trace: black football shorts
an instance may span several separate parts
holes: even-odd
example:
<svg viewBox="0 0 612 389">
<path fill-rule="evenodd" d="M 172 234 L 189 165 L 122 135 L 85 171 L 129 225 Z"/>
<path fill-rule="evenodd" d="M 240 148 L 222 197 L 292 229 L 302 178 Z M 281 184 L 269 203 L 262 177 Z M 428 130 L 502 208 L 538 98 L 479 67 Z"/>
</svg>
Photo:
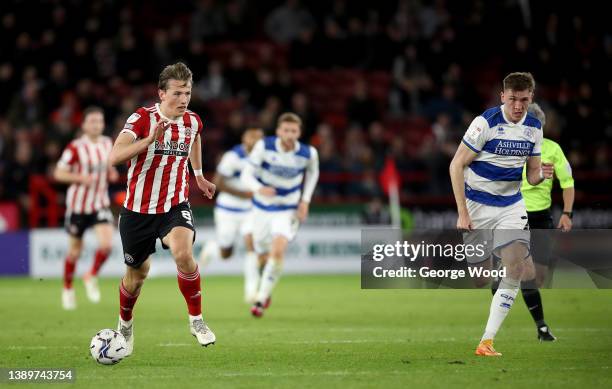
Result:
<svg viewBox="0 0 612 389">
<path fill-rule="evenodd" d="M 186 227 L 194 232 L 194 236 L 193 240 L 195 243 L 195 233 L 193 215 L 188 202 L 184 202 L 171 208 L 167 213 L 159 214 L 146 214 L 134 212 L 123 208 L 120 214 L 119 221 L 119 229 L 121 237 L 125 264 L 134 268 L 139 268 L 146 259 L 156 251 L 155 248 L 156 238 L 161 240 L 175 227 Z M 162 243 L 162 248 L 167 249 L 169 248 Z"/>
</svg>

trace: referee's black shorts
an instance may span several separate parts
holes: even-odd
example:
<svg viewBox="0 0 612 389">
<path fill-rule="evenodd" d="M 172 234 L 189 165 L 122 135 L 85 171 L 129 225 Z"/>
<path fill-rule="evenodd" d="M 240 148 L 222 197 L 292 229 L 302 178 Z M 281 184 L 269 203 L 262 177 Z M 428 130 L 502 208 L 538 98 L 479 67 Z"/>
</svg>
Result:
<svg viewBox="0 0 612 389">
<path fill-rule="evenodd" d="M 120 214 L 119 223 L 119 229 L 122 242 L 125 264 L 134 268 L 139 268 L 146 259 L 157 250 L 155 249 L 156 239 L 162 240 L 173 228 L 179 226 L 188 228 L 194 232 L 193 240 L 195 243 L 195 230 L 193 224 L 193 215 L 188 202 L 184 202 L 171 208 L 167 213 L 159 214 L 146 214 L 134 212 L 127 209 L 123 208 Z M 169 248 L 162 243 L 162 248 L 167 249 Z"/>
<path fill-rule="evenodd" d="M 527 212 L 529 226 L 531 233 L 531 252 L 534 262 L 543 265 L 548 266 L 550 265 L 552 250 L 552 243 L 555 229 L 552 216 L 550 209 L 544 209 L 546 210 L 531 212 Z"/>
</svg>

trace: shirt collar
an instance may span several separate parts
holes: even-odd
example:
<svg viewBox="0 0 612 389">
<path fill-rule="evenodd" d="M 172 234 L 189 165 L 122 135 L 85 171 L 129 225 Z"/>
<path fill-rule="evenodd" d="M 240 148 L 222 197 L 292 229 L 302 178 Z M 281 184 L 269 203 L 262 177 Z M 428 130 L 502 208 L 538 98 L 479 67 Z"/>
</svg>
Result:
<svg viewBox="0 0 612 389">
<path fill-rule="evenodd" d="M 281 141 L 279 137 L 277 137 L 275 141 L 275 147 L 277 151 L 282 152 L 296 152 L 299 150 L 300 146 L 300 145 L 299 141 L 296 141 L 295 144 L 294 150 L 285 151 L 283 147 L 282 146 Z"/>
</svg>

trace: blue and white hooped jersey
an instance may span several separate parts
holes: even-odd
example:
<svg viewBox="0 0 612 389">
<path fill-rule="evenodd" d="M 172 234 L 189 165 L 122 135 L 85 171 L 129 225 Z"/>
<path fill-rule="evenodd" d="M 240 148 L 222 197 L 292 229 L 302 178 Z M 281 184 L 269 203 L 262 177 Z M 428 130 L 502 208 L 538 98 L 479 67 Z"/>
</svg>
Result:
<svg viewBox="0 0 612 389">
<path fill-rule="evenodd" d="M 275 136 L 269 136 L 257 142 L 249 157 L 250 162 L 254 165 L 256 178 L 262 185 L 272 187 L 276 190 L 276 195 L 272 197 L 266 196 L 256 193 L 253 198 L 253 205 L 257 208 L 268 211 L 278 211 L 296 209 L 301 198 L 304 176 L 306 171 L 316 170 L 318 175 L 318 155 L 315 148 L 302 142 L 297 142 L 295 149 L 287 152 L 283 151 L 279 139 Z"/>
<path fill-rule="evenodd" d="M 502 106 L 488 109 L 481 115 L 475 118 L 464 136 L 462 142 L 478 155 L 464 171 L 466 198 L 479 203 L 492 206 L 504 207 L 514 204 L 522 199 L 520 188 L 522 180 L 522 171 L 528 157 L 540 155 L 543 136 L 541 122 L 530 114 L 526 114 L 517 124 L 506 119 Z"/>
<path fill-rule="evenodd" d="M 223 154 L 220 162 L 217 167 L 217 173 L 224 177 L 225 183 L 233 188 L 243 191 L 248 191 L 248 189 L 240 179 L 240 175 L 246 163 L 248 163 L 248 156 L 243 145 L 239 144 L 234 147 Z M 239 197 L 226 192 L 220 192 L 216 199 L 216 207 L 222 209 L 235 212 L 245 212 L 250 210 L 252 206 L 251 199 Z"/>
</svg>

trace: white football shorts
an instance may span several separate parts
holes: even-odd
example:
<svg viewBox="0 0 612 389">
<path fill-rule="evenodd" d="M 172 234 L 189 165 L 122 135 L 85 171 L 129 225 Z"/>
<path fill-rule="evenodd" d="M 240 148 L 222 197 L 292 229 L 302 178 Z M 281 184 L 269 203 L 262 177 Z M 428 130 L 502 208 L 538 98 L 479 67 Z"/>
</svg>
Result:
<svg viewBox="0 0 612 389">
<path fill-rule="evenodd" d="M 493 253 L 497 256 L 500 256 L 499 250 L 510 243 L 517 241 L 524 243 L 529 251 L 530 237 L 526 208 L 523 199 L 507 207 L 499 207 L 486 205 L 467 199 L 467 206 L 474 230 L 463 234 L 464 244 L 472 244 L 470 245 L 483 244 L 485 247 L 485 252 L 483 256 L 475 256 L 466 258 L 468 262 L 473 264 L 482 262 L 490 258 Z"/>
<path fill-rule="evenodd" d="M 277 211 L 265 211 L 254 207 L 252 214 L 252 231 L 255 251 L 259 254 L 269 253 L 273 238 L 277 236 L 284 236 L 288 241 L 292 241 L 296 236 L 299 225 L 295 210 Z"/>
</svg>

